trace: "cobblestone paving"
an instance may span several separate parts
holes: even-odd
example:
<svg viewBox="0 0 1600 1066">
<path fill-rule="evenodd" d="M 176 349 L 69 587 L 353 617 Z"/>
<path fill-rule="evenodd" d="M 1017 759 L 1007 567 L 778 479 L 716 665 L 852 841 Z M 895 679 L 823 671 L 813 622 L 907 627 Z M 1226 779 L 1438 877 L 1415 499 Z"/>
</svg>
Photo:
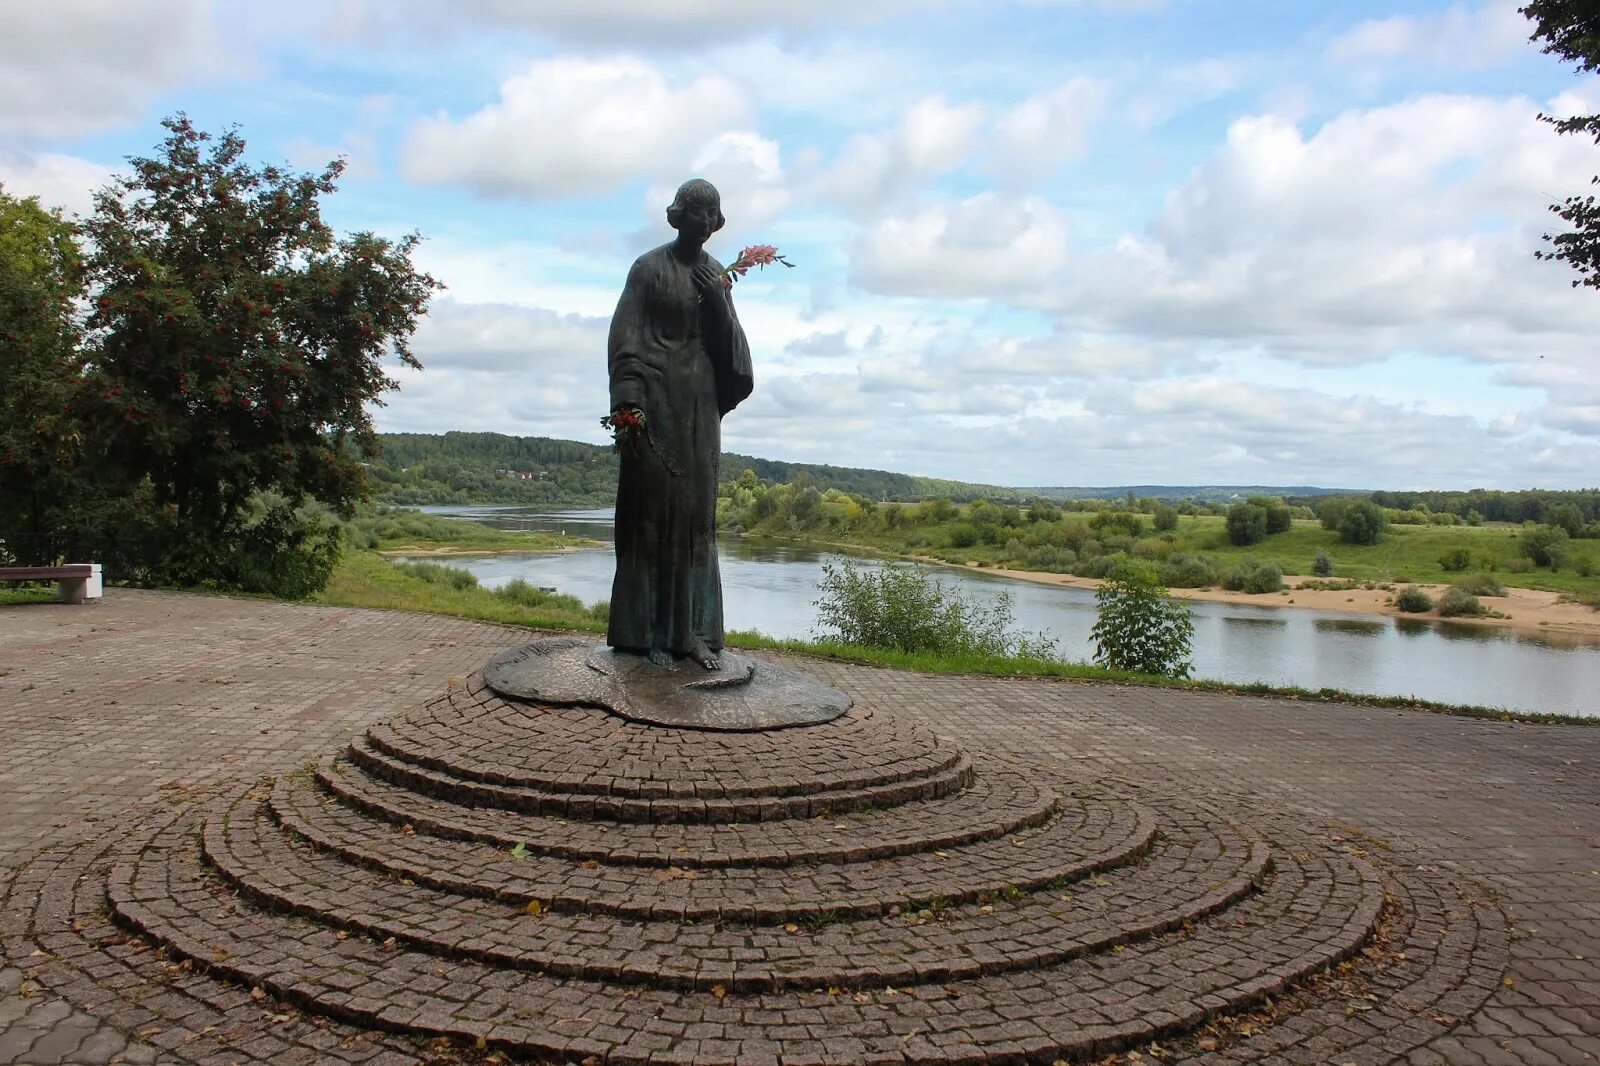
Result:
<svg viewBox="0 0 1600 1066">
<path fill-rule="evenodd" d="M 129 878 L 120 906 L 183 931 L 219 913 L 188 892 L 189 919 L 155 912 L 180 897 L 136 888 L 143 878 L 201 879 L 200 852 L 210 857 L 219 907 L 245 897 L 342 913 L 374 942 L 370 949 L 298 932 L 321 952 L 345 951 L 352 973 L 369 950 L 373 987 L 397 980 L 395 999 L 438 985 L 436 954 L 377 946 L 381 933 L 467 956 L 461 967 L 532 958 L 553 974 L 608 965 L 583 924 L 609 897 L 599 884 L 531 931 L 508 924 L 499 942 L 475 944 L 428 920 L 443 893 L 492 875 L 466 861 L 470 844 L 536 836 L 562 813 L 524 804 L 499 819 L 436 813 L 429 839 L 376 839 L 350 828 L 351 809 L 299 774 L 241 793 L 258 776 L 286 774 L 448 688 L 454 697 L 360 741 L 361 763 L 323 762 L 372 804 L 397 803 L 382 773 L 474 775 L 498 799 L 561 775 L 616 774 L 604 788 L 621 813 L 659 800 L 674 822 L 641 824 L 608 841 L 568 832 L 553 851 L 658 869 L 689 854 L 710 857 L 681 887 L 688 902 L 791 858 L 901 861 L 903 826 L 863 811 L 854 838 L 798 821 L 777 836 L 750 834 L 742 823 L 683 814 L 690 800 L 650 774 L 674 753 L 641 751 L 633 768 L 580 765 L 587 739 L 524 780 L 493 780 L 493 740 L 450 746 L 452 706 L 472 693 L 471 672 L 523 634 L 488 625 L 402 614 L 115 590 L 101 605 L 0 607 L 0 862 L 12 871 L 0 934 L 15 953 L 17 913 L 38 915 L 37 951 L 0 966 L 0 1062 L 423 1062 L 432 1053 L 407 1040 L 311 1020 L 249 990 L 202 977 L 134 937 L 92 930 L 110 856 Z M 1333 993 L 1244 1039 L 1170 1044 L 1168 1057 L 1208 1062 L 1588 1063 L 1600 1056 L 1600 729 L 1490 723 L 1421 713 L 1077 683 L 934 678 L 810 661 L 805 670 L 910 723 L 882 744 L 882 767 L 797 763 L 789 798 L 891 779 L 967 780 L 955 747 L 1012 755 L 1037 765 L 1067 800 L 1053 812 L 1028 780 L 983 765 L 971 790 L 942 801 L 943 785 L 898 797 L 929 806 L 928 830 L 955 856 L 939 887 L 973 903 L 949 924 L 880 934 L 881 951 L 803 931 L 816 979 L 842 977 L 872 958 L 948 957 L 1001 927 L 976 905 L 981 863 L 963 875 L 959 865 L 1012 833 L 1033 834 L 1041 876 L 1086 860 L 1049 833 L 1085 851 L 1122 849 L 1131 865 L 1084 889 L 1084 907 L 1115 910 L 1149 934 L 1065 991 L 1087 988 L 1090 975 L 1155 1017 L 1166 1003 L 1139 967 L 1165 975 L 1200 958 L 1208 971 L 1227 967 L 1228 940 L 1172 943 L 1154 935 L 1185 906 L 1167 893 L 1139 899 L 1136 877 L 1145 867 L 1200 897 L 1211 882 L 1250 884 L 1250 844 L 1228 837 L 1233 820 L 1287 843 L 1262 893 L 1240 905 L 1287 921 L 1305 904 L 1288 887 L 1323 882 L 1357 922 L 1360 894 L 1337 863 L 1319 874 L 1326 841 L 1366 853 L 1393 874 L 1392 958 L 1356 1001 Z M 1102 1010 L 1086 996 L 1029 985 L 1010 970 L 1021 952 L 1057 950 L 1059 936 L 1032 945 L 1019 917 L 962 1004 L 991 1003 L 996 1041 L 1043 1001 L 1059 1012 Z M 781 980 L 756 977 L 748 1001 L 813 1036 L 833 1060 L 883 1003 L 781 992 Z M 683 987 L 705 987 L 733 945 L 685 934 L 682 944 L 650 946 L 662 968 L 684 958 L 710 970 L 681 976 Z M 678 1027 L 678 1046 L 738 1057 L 731 995 L 726 1026 L 711 1011 Z M 198 834 L 157 833 L 160 846 L 127 860 L 130 818 L 184 826 L 231 803 L 234 813 Z M 332 856 L 409 874 L 410 887 L 346 895 Z M 1153 804 L 1185 845 L 1138 858 L 1139 804 Z M 703 803 L 774 805 L 769 783 L 734 784 Z M 935 1037 L 948 1005 L 928 1000 L 921 1041 Z M 1470 902 L 1482 887 L 1512 916 L 1511 941 L 1498 910 Z M 929 749 L 917 723 L 952 742 Z M 484 898 L 473 920 L 501 921 Z M 579 996 L 583 986 L 564 982 L 547 994 Z M 959 804 L 995 799 L 968 820 Z M 573 1016 L 602 1012 L 579 998 Z M 477 753 L 450 766 L 448 751 Z"/>
</svg>

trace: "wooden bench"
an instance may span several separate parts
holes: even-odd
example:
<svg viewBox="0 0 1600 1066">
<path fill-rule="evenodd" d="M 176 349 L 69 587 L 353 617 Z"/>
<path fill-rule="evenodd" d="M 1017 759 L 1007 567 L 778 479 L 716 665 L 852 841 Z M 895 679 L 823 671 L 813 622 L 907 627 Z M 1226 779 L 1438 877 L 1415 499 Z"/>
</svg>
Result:
<svg viewBox="0 0 1600 1066">
<path fill-rule="evenodd" d="M 102 595 L 102 564 L 80 563 L 49 566 L 0 567 L 0 582 L 54 581 L 58 583 L 60 602 L 77 604 L 100 599 Z"/>
</svg>

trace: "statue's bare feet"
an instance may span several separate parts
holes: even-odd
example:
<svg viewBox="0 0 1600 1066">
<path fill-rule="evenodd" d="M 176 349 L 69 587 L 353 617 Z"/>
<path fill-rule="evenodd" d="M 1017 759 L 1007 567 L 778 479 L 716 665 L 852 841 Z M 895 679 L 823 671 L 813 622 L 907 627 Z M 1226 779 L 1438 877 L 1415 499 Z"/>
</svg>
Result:
<svg viewBox="0 0 1600 1066">
<path fill-rule="evenodd" d="M 671 667 L 675 659 L 670 652 L 662 649 L 652 649 L 647 656 L 647 660 L 650 664 L 660 667 Z"/>
<path fill-rule="evenodd" d="M 697 641 L 689 649 L 689 656 L 705 670 L 711 672 L 718 670 L 721 666 L 719 658 L 703 642 Z"/>
</svg>

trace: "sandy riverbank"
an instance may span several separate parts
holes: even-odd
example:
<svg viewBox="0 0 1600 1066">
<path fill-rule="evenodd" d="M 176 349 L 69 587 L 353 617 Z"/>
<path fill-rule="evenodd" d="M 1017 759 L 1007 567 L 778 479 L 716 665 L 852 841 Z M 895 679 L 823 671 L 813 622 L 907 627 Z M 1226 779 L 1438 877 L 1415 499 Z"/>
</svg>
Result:
<svg viewBox="0 0 1600 1066">
<path fill-rule="evenodd" d="M 1286 591 L 1275 594 L 1250 594 L 1219 589 L 1171 589 L 1175 597 L 1200 601 L 1242 604 L 1260 607 L 1287 607 L 1437 620 L 1437 612 L 1404 615 L 1391 604 L 1396 590 L 1362 589 L 1335 591 L 1298 588 L 1301 582 L 1317 579 L 1302 575 L 1285 575 Z M 1560 603 L 1559 593 L 1511 587 L 1504 597 L 1479 597 L 1484 606 L 1505 616 L 1501 618 L 1456 618 L 1449 621 L 1543 631 L 1563 631 L 1600 637 L 1600 613 L 1581 603 Z M 1049 585 L 1096 590 L 1102 581 L 1064 574 L 983 568 L 984 572 Z M 1420 584 L 1421 588 L 1436 600 L 1449 585 Z"/>
</svg>

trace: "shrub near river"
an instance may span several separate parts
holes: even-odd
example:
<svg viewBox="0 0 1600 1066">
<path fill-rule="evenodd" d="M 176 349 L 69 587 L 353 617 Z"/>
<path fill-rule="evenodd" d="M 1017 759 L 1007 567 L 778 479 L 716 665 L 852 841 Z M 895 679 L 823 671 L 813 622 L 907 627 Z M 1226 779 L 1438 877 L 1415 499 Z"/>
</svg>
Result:
<svg viewBox="0 0 1600 1066">
<path fill-rule="evenodd" d="M 1165 504 L 1137 510 L 1123 501 L 1077 501 L 1062 505 L 1041 501 L 1024 506 L 979 501 L 963 506 L 942 499 L 913 503 L 887 503 L 834 491 L 822 492 L 805 480 L 768 486 L 748 475 L 724 486 L 718 517 L 722 530 L 853 546 L 877 552 L 1006 569 L 1105 577 L 1121 555 L 1152 563 L 1164 584 L 1173 587 L 1210 587 L 1226 583 L 1265 594 L 1282 587 L 1269 579 L 1272 570 L 1293 575 L 1326 574 L 1342 580 L 1448 584 L 1464 574 L 1493 574 L 1502 584 L 1553 590 L 1600 604 L 1600 540 L 1568 538 L 1556 558 L 1560 569 L 1538 564 L 1553 555 L 1532 556 L 1553 540 L 1542 525 L 1501 523 L 1447 524 L 1418 520 L 1423 511 L 1392 512 L 1363 501 L 1359 523 L 1342 521 L 1347 512 L 1339 512 L 1331 529 L 1308 508 L 1283 506 L 1260 539 L 1244 546 L 1233 541 L 1252 515 L 1235 519 L 1235 537 L 1230 537 L 1226 514 L 1184 504 L 1174 516 Z M 1353 543 L 1343 526 L 1365 539 L 1378 518 L 1369 512 L 1380 512 L 1384 520 L 1376 543 Z"/>
</svg>

